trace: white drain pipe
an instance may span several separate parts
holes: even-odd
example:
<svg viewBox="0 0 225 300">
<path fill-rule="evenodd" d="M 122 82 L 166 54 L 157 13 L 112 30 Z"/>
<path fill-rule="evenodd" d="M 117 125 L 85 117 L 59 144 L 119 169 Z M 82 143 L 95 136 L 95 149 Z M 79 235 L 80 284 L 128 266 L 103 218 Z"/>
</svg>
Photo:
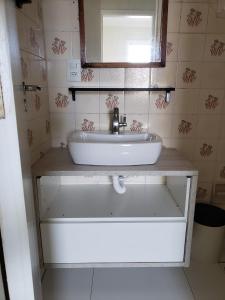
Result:
<svg viewBox="0 0 225 300">
<path fill-rule="evenodd" d="M 124 177 L 122 176 L 112 176 L 113 182 L 113 186 L 115 191 L 119 194 L 124 194 L 126 192 L 126 188 L 124 184 Z"/>
</svg>

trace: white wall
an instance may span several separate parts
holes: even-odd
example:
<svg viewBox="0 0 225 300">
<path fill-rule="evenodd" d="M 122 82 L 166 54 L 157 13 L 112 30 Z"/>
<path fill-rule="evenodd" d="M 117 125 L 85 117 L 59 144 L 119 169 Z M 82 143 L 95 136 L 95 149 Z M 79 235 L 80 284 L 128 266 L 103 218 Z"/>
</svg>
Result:
<svg viewBox="0 0 225 300">
<path fill-rule="evenodd" d="M 3 95 L 5 110 L 5 119 L 0 120 L 0 139 L 1 143 L 0 152 L 0 163 L 1 167 L 0 178 L 0 217 L 3 245 L 9 291 L 11 300 L 22 300 L 26 299 L 33 300 L 41 299 L 39 268 L 37 251 L 36 230 L 33 203 L 32 180 L 30 172 L 30 154 L 25 135 L 26 129 L 24 126 L 23 111 L 23 96 L 21 84 L 22 80 L 19 50 L 17 35 L 15 9 L 15 4 L 13 0 L 0 0 L 0 72 L 2 80 Z"/>
</svg>

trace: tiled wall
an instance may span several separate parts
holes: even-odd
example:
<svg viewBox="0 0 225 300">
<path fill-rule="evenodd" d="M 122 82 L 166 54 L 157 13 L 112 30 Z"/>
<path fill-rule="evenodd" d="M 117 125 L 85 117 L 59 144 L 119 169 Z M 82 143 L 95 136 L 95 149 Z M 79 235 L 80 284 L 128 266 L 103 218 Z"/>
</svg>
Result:
<svg viewBox="0 0 225 300">
<path fill-rule="evenodd" d="M 78 13 L 78 6 L 77 1 L 67 0 L 44 0 L 43 4 L 44 22 L 48 67 L 48 74 L 52 139 L 52 146 L 56 147 L 65 146 L 70 132 L 75 129 L 84 130 L 109 129 L 110 113 L 115 106 L 119 106 L 121 113 L 126 113 L 128 122 L 127 130 L 136 131 L 142 131 L 147 129 L 158 134 L 162 137 L 165 146 L 177 148 L 199 168 L 200 174 L 198 197 L 207 202 L 210 198 L 213 182 L 225 182 L 225 107 L 224 103 L 225 85 L 225 18 L 216 18 L 216 0 L 182 1 L 170 1 L 169 6 L 168 38 L 167 49 L 167 63 L 166 68 L 158 69 L 86 69 L 81 71 L 81 82 L 67 82 L 67 60 L 72 58 L 79 59 L 80 55 Z M 144 93 L 78 93 L 76 103 L 72 102 L 71 97 L 68 93 L 68 86 L 103 87 L 107 86 L 126 87 L 145 87 L 151 84 L 176 86 L 176 90 L 169 105 L 164 102 L 164 93 Z"/>
<path fill-rule="evenodd" d="M 31 163 L 33 163 L 43 155 L 50 147 L 50 132 L 49 109 L 47 82 L 47 65 L 45 52 L 42 13 L 41 4 L 40 0 L 33 0 L 31 4 L 24 5 L 22 9 L 17 9 L 17 24 L 19 33 L 22 73 L 24 82 L 28 84 L 40 86 L 43 90 L 35 92 L 27 92 L 24 96 L 24 108 L 28 126 L 26 134 L 27 135 L 27 139 L 31 153 Z"/>
</svg>

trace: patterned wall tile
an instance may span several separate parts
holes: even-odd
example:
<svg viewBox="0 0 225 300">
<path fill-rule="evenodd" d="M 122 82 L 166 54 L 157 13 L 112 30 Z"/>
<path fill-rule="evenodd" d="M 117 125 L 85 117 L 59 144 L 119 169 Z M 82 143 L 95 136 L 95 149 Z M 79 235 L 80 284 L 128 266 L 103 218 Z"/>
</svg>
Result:
<svg viewBox="0 0 225 300">
<path fill-rule="evenodd" d="M 172 124 L 172 137 L 176 138 L 180 137 L 181 138 L 191 138 L 195 137 L 196 133 L 196 125 L 197 119 L 196 121 L 196 116 L 190 115 L 176 115 L 173 117 Z"/>
<path fill-rule="evenodd" d="M 205 55 L 204 57 L 205 61 L 224 61 L 225 63 L 225 35 L 216 35 L 212 34 L 214 35 L 207 35 L 206 42 L 205 51 Z"/>
<path fill-rule="evenodd" d="M 68 59 L 72 58 L 72 33 L 70 32 L 47 32 L 45 36 L 46 44 L 46 50 L 47 58 L 50 59 Z"/>
<path fill-rule="evenodd" d="M 199 88 L 201 83 L 201 77 L 202 67 L 201 63 L 189 62 L 183 62 L 178 64 L 177 79 L 176 84 L 177 88 Z"/>
<path fill-rule="evenodd" d="M 148 114 L 127 114 L 127 127 L 125 127 L 125 130 L 132 132 L 139 133 L 146 131 L 148 127 Z"/>
<path fill-rule="evenodd" d="M 211 90 L 206 89 L 208 90 L 201 90 L 198 103 L 198 112 L 202 114 L 216 114 L 221 113 L 222 109 L 223 111 L 224 101 L 224 90 L 216 89 L 218 90 L 209 89 Z"/>
<path fill-rule="evenodd" d="M 151 92 L 150 95 L 150 113 L 171 113 L 175 96 L 175 93 L 173 92 L 172 91 L 170 101 L 169 103 L 165 101 L 166 94 L 163 92 Z"/>
<path fill-rule="evenodd" d="M 66 142 L 71 132 L 74 131 L 75 127 L 75 115 L 70 113 L 51 113 L 51 119 L 50 117 L 51 127 L 51 134 L 53 139 L 57 138 L 63 140 L 61 141 Z"/>
<path fill-rule="evenodd" d="M 206 29 L 208 12 L 208 4 L 202 3 L 184 3 L 182 6 L 182 10 L 180 28 L 180 32 L 185 32 L 204 33 Z"/>
<path fill-rule="evenodd" d="M 50 112 L 54 112 L 71 113 L 75 112 L 75 103 L 72 99 L 71 95 L 69 95 L 68 90 L 67 88 L 49 88 L 49 106 Z"/>
<path fill-rule="evenodd" d="M 76 114 L 76 130 L 89 131 L 94 131 L 99 130 L 99 114 Z"/>
<path fill-rule="evenodd" d="M 178 41 L 179 37 L 177 33 L 168 33 L 167 36 L 166 57 L 166 60 L 169 61 L 177 61 L 178 51 Z"/>
<path fill-rule="evenodd" d="M 186 159 L 193 160 L 194 155 L 195 143 L 195 139 L 176 138 L 164 138 L 163 141 L 164 146 L 168 148 L 174 148 L 178 150 Z"/>
<path fill-rule="evenodd" d="M 218 141 L 216 140 L 212 140 L 208 138 L 204 138 L 206 139 L 198 139 L 195 144 L 195 154 L 194 158 L 197 162 L 198 159 L 199 161 L 202 160 L 207 162 L 208 161 L 216 161 L 217 157 L 218 147 Z"/>
<path fill-rule="evenodd" d="M 120 114 L 121 113 L 124 113 L 124 92 L 100 92 L 100 113 L 106 114 L 107 113 L 112 113 L 113 109 L 118 106 Z M 100 123 L 101 125 L 101 122 Z"/>
</svg>

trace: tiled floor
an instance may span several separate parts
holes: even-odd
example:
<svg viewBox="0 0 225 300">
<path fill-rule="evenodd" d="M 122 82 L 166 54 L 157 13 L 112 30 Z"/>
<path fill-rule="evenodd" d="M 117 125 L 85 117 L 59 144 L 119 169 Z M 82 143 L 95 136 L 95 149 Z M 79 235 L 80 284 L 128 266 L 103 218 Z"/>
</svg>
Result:
<svg viewBox="0 0 225 300">
<path fill-rule="evenodd" d="M 44 300 L 137 300 L 225 300 L 225 275 L 224 266 L 220 265 L 205 265 L 195 263 L 189 268 L 184 270 L 181 268 L 163 268 L 107 269 L 52 269 L 46 271 L 43 281 L 43 286 Z"/>
</svg>

